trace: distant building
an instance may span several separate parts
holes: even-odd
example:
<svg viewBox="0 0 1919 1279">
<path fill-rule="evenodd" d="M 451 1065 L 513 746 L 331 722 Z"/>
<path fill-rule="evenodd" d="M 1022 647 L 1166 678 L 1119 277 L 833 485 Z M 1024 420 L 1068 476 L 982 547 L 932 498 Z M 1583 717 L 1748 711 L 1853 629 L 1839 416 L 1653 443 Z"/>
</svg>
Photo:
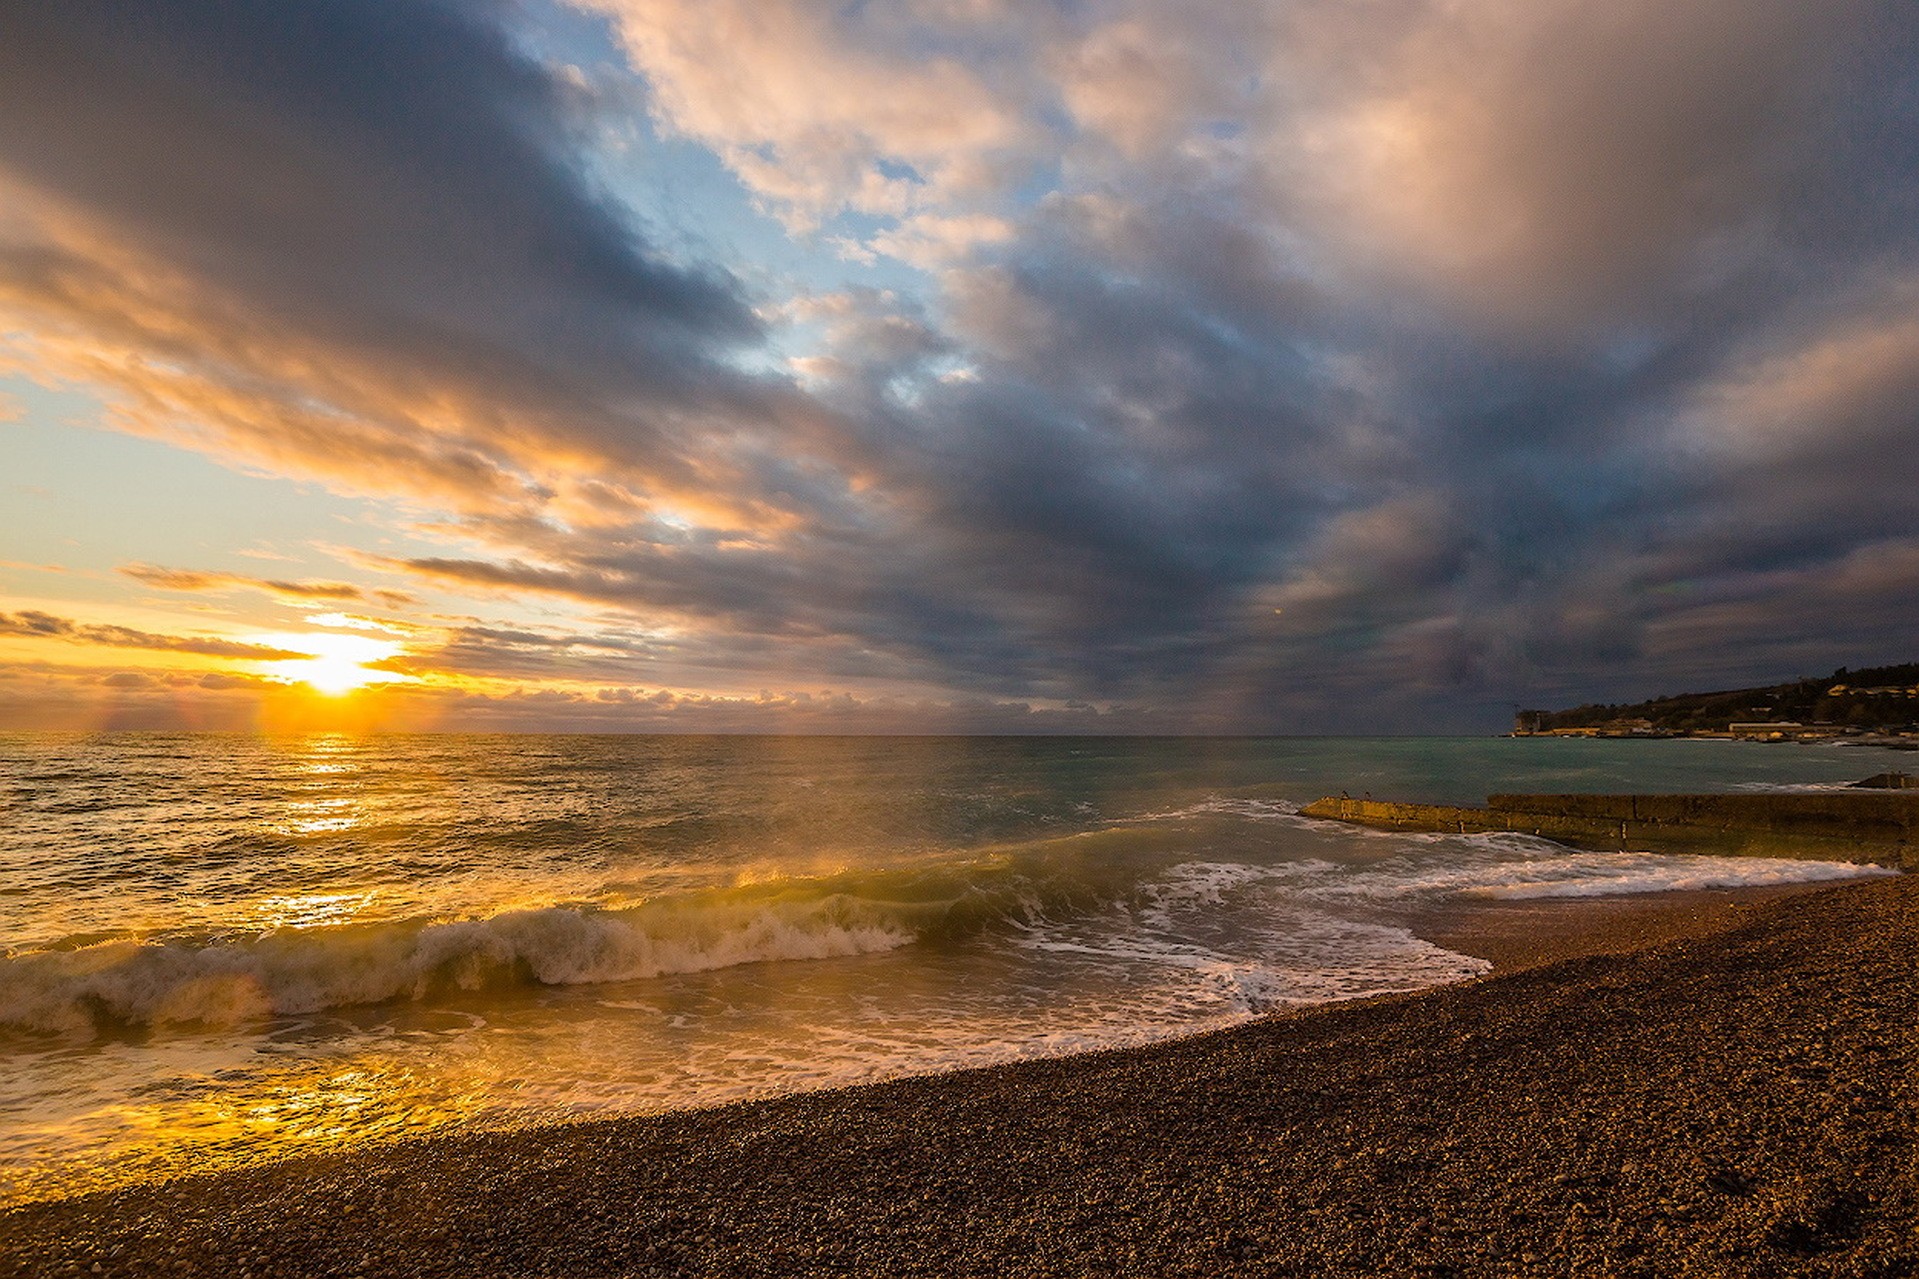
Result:
<svg viewBox="0 0 1919 1279">
<path fill-rule="evenodd" d="M 1545 723 L 1552 712 L 1537 710 L 1522 710 L 1515 713 L 1513 728 L 1513 735 L 1534 735 L 1545 731 Z"/>
<path fill-rule="evenodd" d="M 1797 722 L 1783 721 L 1758 721 L 1740 722 L 1734 721 L 1729 726 L 1729 731 L 1735 738 L 1750 738 L 1765 739 L 1796 735 L 1805 731 L 1805 726 Z"/>
</svg>

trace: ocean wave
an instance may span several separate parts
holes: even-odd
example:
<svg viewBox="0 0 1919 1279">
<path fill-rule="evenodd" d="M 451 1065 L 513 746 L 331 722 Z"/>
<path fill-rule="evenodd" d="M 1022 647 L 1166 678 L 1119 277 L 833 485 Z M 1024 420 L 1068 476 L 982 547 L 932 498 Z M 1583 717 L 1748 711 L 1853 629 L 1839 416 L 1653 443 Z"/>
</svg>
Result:
<svg viewBox="0 0 1919 1279">
<path fill-rule="evenodd" d="M 1170 999 L 1186 1022 L 1201 1016 L 1253 1016 L 1291 1005 L 1325 1002 L 1427 987 L 1478 976 L 1490 966 L 1483 960 L 1449 951 L 1423 940 L 1405 927 L 1353 919 L 1268 890 L 1285 878 L 1281 868 L 1200 862 L 1178 865 L 1145 886 L 1123 922 L 1099 916 L 1031 930 L 1016 939 L 1022 949 L 1077 956 L 1125 969 L 1130 975 L 1122 987 L 1139 983 L 1139 970 L 1181 971 L 1185 976 Z M 1338 870 L 1330 862 L 1296 866 L 1310 874 Z"/>
<path fill-rule="evenodd" d="M 1196 803 L 1175 809 L 1146 813 L 1132 819 L 1136 822 L 1167 822 L 1209 817 L 1226 816 L 1261 821 L 1273 821 L 1297 818 L 1301 807 L 1293 801 L 1213 796 Z"/>
<path fill-rule="evenodd" d="M 121 1027 L 232 1026 L 269 1017 L 394 1001 L 423 1001 L 494 988 L 577 985 L 694 973 L 752 963 L 813 960 L 884 952 L 919 942 L 952 943 L 994 927 L 1028 926 L 1106 906 L 1135 889 L 1137 868 L 1101 868 L 1098 856 L 1063 857 L 1064 841 L 1043 855 L 985 857 L 968 862 L 767 880 L 671 893 L 629 905 L 561 904 L 509 910 L 467 919 L 423 918 L 111 939 L 73 937 L 58 946 L 0 957 L 0 1030 L 65 1033 Z"/>
<path fill-rule="evenodd" d="M 570 985 L 703 971 L 746 963 L 855 955 L 895 949 L 917 938 L 906 921 L 844 901 L 829 899 L 726 908 L 606 911 L 569 907 L 516 910 L 481 919 L 437 922 L 407 921 L 282 930 L 251 938 L 130 940 L 17 956 L 0 963 L 0 1026 L 42 1032 L 72 1032 L 105 1026 L 232 1025 L 271 1016 L 525 984 Z"/>
</svg>

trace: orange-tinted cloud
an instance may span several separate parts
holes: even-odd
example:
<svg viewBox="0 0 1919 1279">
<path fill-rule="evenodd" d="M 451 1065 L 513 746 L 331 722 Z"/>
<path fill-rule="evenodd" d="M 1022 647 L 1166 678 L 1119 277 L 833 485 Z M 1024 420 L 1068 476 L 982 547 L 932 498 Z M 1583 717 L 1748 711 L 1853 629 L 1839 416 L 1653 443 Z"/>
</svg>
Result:
<svg viewBox="0 0 1919 1279">
<path fill-rule="evenodd" d="M 997 189 L 1012 175 L 1001 167 L 1031 143 L 1036 124 L 965 61 L 922 50 L 911 56 L 889 43 L 888 22 L 856 22 L 836 7 L 802 0 L 593 0 L 592 6 L 613 16 L 631 57 L 652 85 L 654 111 L 668 128 L 709 144 L 752 191 L 795 226 L 808 227 L 842 209 L 899 217 L 930 201 L 936 204 Z M 953 8 L 944 28 L 985 45 L 1004 13 L 983 5 Z"/>
<path fill-rule="evenodd" d="M 24 610 L 10 614 L 0 613 L 0 636 L 35 639 L 58 639 L 80 644 L 174 652 L 202 656 L 270 661 L 307 657 L 305 653 L 221 638 L 165 635 L 117 625 L 83 623 L 34 610 Z"/>
<path fill-rule="evenodd" d="M 334 581 L 301 581 L 259 578 L 241 574 L 171 568 L 141 563 L 133 563 L 119 567 L 122 574 L 149 585 L 171 590 L 192 592 L 249 589 L 288 599 L 306 601 L 353 602 L 375 600 L 396 607 L 415 602 L 414 597 L 398 591 L 366 588 L 350 583 Z"/>
</svg>

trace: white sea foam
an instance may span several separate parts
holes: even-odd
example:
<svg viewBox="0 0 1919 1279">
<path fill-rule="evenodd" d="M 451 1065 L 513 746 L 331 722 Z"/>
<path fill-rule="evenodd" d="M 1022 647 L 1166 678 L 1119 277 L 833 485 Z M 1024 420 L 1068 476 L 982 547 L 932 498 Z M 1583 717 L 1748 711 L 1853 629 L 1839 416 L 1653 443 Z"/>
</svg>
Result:
<svg viewBox="0 0 1919 1279">
<path fill-rule="evenodd" d="M 1478 976 L 1489 969 L 1484 960 L 1451 952 L 1420 939 L 1407 929 L 1342 919 L 1324 913 L 1280 908 L 1271 912 L 1263 928 L 1246 935 L 1243 945 L 1227 950 L 1135 931 L 1103 931 L 1091 926 L 1045 930 L 1021 940 L 1022 947 L 1115 968 L 1159 970 L 1180 976 L 1157 1000 L 1163 1006 L 1155 1010 L 1131 1009 L 1129 1015 L 1157 1023 L 1188 1024 L 1207 1016 L 1246 1017 L 1283 1007 L 1425 988 Z"/>
<path fill-rule="evenodd" d="M 1140 887 L 1132 907 L 1034 927 L 1023 932 L 1018 944 L 1031 951 L 1070 956 L 1115 969 L 1180 976 L 1156 998 L 1161 1007 L 1131 1012 L 1154 1023 L 1256 1015 L 1279 1007 L 1423 988 L 1476 976 L 1487 969 L 1485 961 L 1445 950 L 1400 927 L 1346 918 L 1287 893 L 1289 878 L 1339 874 L 1336 864 L 1317 860 L 1274 866 L 1229 862 L 1188 862 L 1170 868 Z M 1114 984 L 1123 989 L 1143 979 L 1136 975 Z"/>
<path fill-rule="evenodd" d="M 1509 879 L 1462 888 L 1459 895 L 1499 899 L 1556 898 L 1802 884 L 1897 874 L 1891 869 L 1869 865 L 1784 859 L 1665 856 L 1627 853 L 1610 855 L 1610 864 L 1596 867 L 1580 862 L 1570 866 L 1553 866 L 1545 877 L 1527 873 L 1535 868 L 1522 865 L 1505 868 Z"/>
<path fill-rule="evenodd" d="M 1739 792 L 1762 793 L 1848 793 L 1858 790 L 1856 783 L 1847 781 L 1825 782 L 1736 782 L 1731 784 L 1728 789 Z"/>
<path fill-rule="evenodd" d="M 1616 895 L 1829 882 L 1899 873 L 1883 867 L 1842 862 L 1774 858 L 1572 851 L 1525 836 L 1448 837 L 1452 856 L 1431 843 L 1419 853 L 1332 875 L 1299 874 L 1297 887 L 1305 896 L 1322 901 L 1382 901 L 1411 898 L 1514 899 Z"/>
<path fill-rule="evenodd" d="M 1134 820 L 1142 822 L 1174 821 L 1202 817 L 1226 815 L 1262 821 L 1276 821 L 1297 818 L 1300 806 L 1290 801 L 1275 801 L 1215 796 L 1181 808 L 1144 814 Z"/>
<path fill-rule="evenodd" d="M 1336 870 L 1336 865 L 1316 858 L 1276 867 L 1234 862 L 1189 862 L 1170 868 L 1154 881 L 1142 886 L 1142 895 L 1161 911 L 1182 907 L 1220 904 L 1228 892 L 1252 884 L 1267 882 L 1287 871 L 1322 874 Z"/>
</svg>

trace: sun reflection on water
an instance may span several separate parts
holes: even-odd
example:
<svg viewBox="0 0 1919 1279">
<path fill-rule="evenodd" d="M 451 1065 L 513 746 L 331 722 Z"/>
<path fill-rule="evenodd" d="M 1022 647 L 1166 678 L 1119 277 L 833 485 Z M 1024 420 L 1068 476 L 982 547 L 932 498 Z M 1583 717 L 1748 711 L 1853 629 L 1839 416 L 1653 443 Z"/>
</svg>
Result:
<svg viewBox="0 0 1919 1279">
<path fill-rule="evenodd" d="M 514 1122 L 499 1102 L 499 1081 L 479 1071 L 462 1081 L 441 1070 L 430 1079 L 373 1059 L 334 1060 L 278 1064 L 237 1089 L 234 1070 L 184 1075 L 157 1096 L 98 1107 L 86 1122 L 91 1130 L 115 1129 L 117 1154 L 104 1160 L 89 1156 L 24 1163 L 0 1162 L 0 1204 L 14 1205 L 217 1168 L 228 1168 L 424 1135 L 456 1128 L 469 1131 Z"/>
<path fill-rule="evenodd" d="M 344 832 L 360 824 L 360 809 L 353 799 L 345 797 L 334 797 L 323 799 L 294 801 L 288 804 L 285 817 L 271 828 L 278 833 L 299 836 Z"/>
<path fill-rule="evenodd" d="M 362 743 L 355 736 L 343 733 L 317 734 L 300 740 L 293 746 L 294 792 L 285 800 L 281 818 L 266 825 L 274 833 L 296 837 L 335 834 L 352 830 L 365 822 L 369 810 L 361 786 L 356 786 L 364 767 L 356 757 Z"/>
<path fill-rule="evenodd" d="M 251 924 L 264 930 L 314 927 L 349 923 L 367 912 L 379 895 L 376 890 L 361 892 L 283 895 L 264 898 L 254 903 Z"/>
</svg>

